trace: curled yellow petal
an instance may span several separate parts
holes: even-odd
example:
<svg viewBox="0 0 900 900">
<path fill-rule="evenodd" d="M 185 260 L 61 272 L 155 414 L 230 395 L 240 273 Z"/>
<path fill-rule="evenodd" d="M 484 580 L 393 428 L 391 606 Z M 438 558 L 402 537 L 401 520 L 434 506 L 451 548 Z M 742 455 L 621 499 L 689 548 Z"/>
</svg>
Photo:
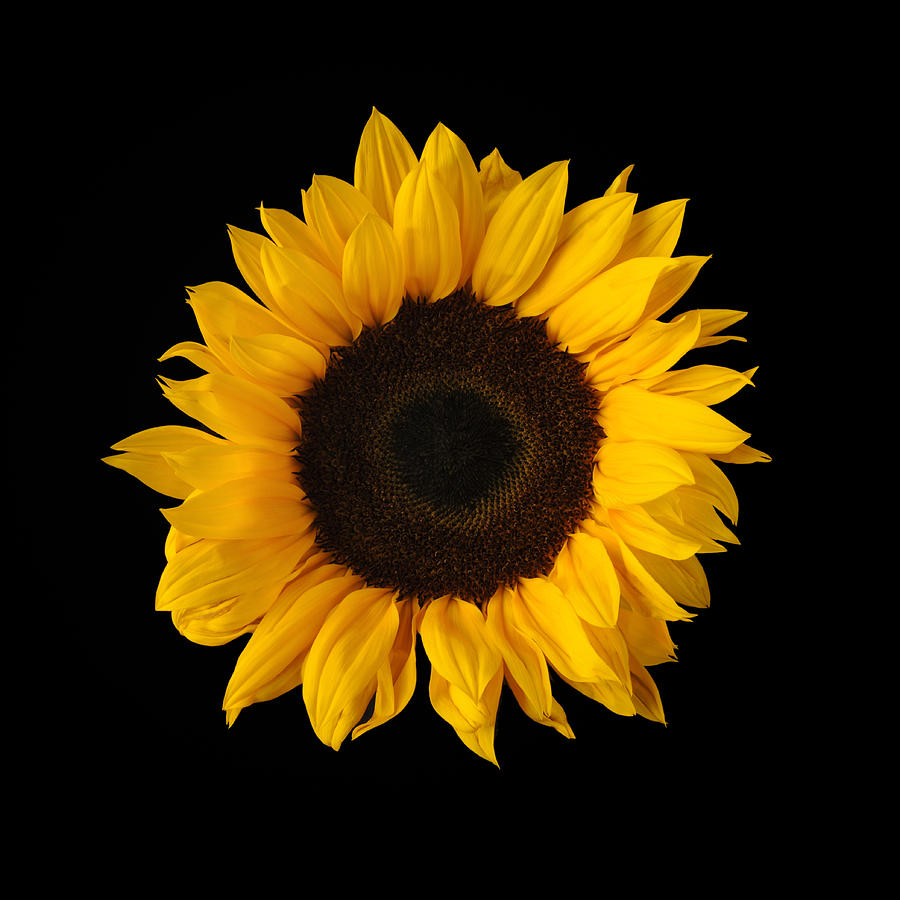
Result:
<svg viewBox="0 0 900 900">
<path fill-rule="evenodd" d="M 479 167 L 479 179 L 482 189 L 485 219 L 485 228 L 489 224 L 495 213 L 511 190 L 523 181 L 521 174 L 507 165 L 496 148 L 488 156 L 481 160 Z"/>
</svg>

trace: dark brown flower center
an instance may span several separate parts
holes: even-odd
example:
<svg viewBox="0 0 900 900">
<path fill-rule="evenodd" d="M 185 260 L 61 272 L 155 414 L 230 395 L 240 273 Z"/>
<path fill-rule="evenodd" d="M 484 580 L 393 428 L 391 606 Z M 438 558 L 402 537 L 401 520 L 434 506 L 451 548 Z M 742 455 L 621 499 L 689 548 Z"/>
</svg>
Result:
<svg viewBox="0 0 900 900">
<path fill-rule="evenodd" d="M 518 578 L 548 573 L 566 538 L 589 513 L 592 461 L 603 432 L 595 422 L 599 397 L 583 380 L 584 365 L 547 341 L 543 320 L 516 317 L 511 307 L 489 308 L 463 290 L 433 303 L 407 300 L 391 323 L 364 331 L 350 347 L 334 348 L 324 378 L 299 398 L 303 435 L 298 449 L 299 481 L 316 513 L 317 542 L 340 564 L 349 566 L 368 583 L 427 600 L 448 594 L 481 603 L 503 585 L 513 585 Z"/>
</svg>

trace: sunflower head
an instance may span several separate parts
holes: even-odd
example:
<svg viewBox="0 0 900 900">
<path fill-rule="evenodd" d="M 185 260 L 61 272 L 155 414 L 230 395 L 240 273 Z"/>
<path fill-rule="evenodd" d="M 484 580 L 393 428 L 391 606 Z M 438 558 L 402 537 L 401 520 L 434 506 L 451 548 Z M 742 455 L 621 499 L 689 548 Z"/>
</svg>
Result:
<svg viewBox="0 0 900 900">
<path fill-rule="evenodd" d="M 177 344 L 161 358 L 185 357 L 204 373 L 186 381 L 160 380 L 164 396 L 200 425 L 151 428 L 113 445 L 121 453 L 106 460 L 181 503 L 161 511 L 171 526 L 156 600 L 186 638 L 216 645 L 250 633 L 226 692 L 224 707 L 230 725 L 244 707 L 299 687 L 316 735 L 335 748 L 399 714 L 414 692 L 419 637 L 430 662 L 429 695 L 435 709 L 475 753 L 496 763 L 492 740 L 499 698 L 505 685 L 528 717 L 573 738 L 564 711 L 552 694 L 551 674 L 617 713 L 665 721 L 660 699 L 647 667 L 675 658 L 667 622 L 688 618 L 710 598 L 698 555 L 737 541 L 720 516 L 737 521 L 737 499 L 719 464 L 767 460 L 745 443 L 749 436 L 710 408 L 750 384 L 752 375 L 713 365 L 676 366 L 688 351 L 735 338 L 721 333 L 744 313 L 697 308 L 663 319 L 688 289 L 707 257 L 673 256 L 686 203 L 674 200 L 636 212 L 626 168 L 602 196 L 565 211 L 568 162 L 555 162 L 524 178 L 495 151 L 476 165 L 463 141 L 439 124 L 418 156 L 393 122 L 373 109 L 357 151 L 353 183 L 318 174 L 301 194 L 302 216 L 260 206 L 262 233 L 229 228 L 235 260 L 253 296 L 219 281 L 188 289 L 203 341 Z"/>
</svg>

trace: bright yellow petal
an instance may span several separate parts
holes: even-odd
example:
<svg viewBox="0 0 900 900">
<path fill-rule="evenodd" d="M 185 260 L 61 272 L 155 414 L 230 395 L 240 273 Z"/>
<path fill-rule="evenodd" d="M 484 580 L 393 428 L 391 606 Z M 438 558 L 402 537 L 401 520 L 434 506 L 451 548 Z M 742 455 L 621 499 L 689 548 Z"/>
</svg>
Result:
<svg viewBox="0 0 900 900">
<path fill-rule="evenodd" d="M 683 397 L 656 394 L 631 385 L 620 385 L 613 388 L 604 396 L 597 420 L 609 438 L 616 441 L 647 441 L 661 443 L 677 449 L 709 453 L 727 453 L 751 436 L 736 427 L 726 419 L 700 403 Z"/>
<path fill-rule="evenodd" d="M 484 202 L 485 222 L 485 228 L 489 223 L 510 191 L 523 181 L 519 172 L 510 168 L 501 157 L 499 151 L 495 148 L 490 155 L 481 160 L 479 167 L 479 180 L 481 184 Z"/>
<path fill-rule="evenodd" d="M 371 717 L 364 723 L 354 728 L 351 737 L 355 739 L 370 730 L 388 721 L 402 711 L 413 695 L 416 682 L 416 617 L 418 610 L 418 601 L 403 601 L 397 604 L 400 620 L 394 644 L 389 655 L 377 673 L 374 709 Z"/>
<path fill-rule="evenodd" d="M 678 451 L 664 445 L 646 441 L 617 441 L 608 438 L 602 442 L 595 459 L 597 464 L 593 476 L 594 497 L 605 507 L 618 507 L 643 503 L 665 494 L 681 485 L 693 483 L 694 477 L 690 467 Z"/>
<path fill-rule="evenodd" d="M 197 342 L 185 341 L 174 345 L 159 357 L 158 361 L 162 362 L 174 358 L 184 358 L 205 372 L 227 373 L 234 371 L 206 346 Z"/>
<path fill-rule="evenodd" d="M 354 186 L 370 200 L 378 214 L 389 224 L 393 222 L 394 204 L 401 183 L 417 162 L 415 154 L 405 137 L 393 123 L 373 107 L 371 115 L 363 130 L 355 162 L 354 175 Z"/>
<path fill-rule="evenodd" d="M 604 517 L 619 537 L 632 548 L 639 548 L 651 553 L 671 559 L 686 559 L 702 549 L 702 543 L 683 536 L 680 529 L 673 531 L 668 529 L 665 522 L 659 520 L 646 511 L 645 506 L 636 505 L 624 507 L 608 509 Z"/>
<path fill-rule="evenodd" d="M 501 661 L 500 654 L 489 638 L 484 615 L 477 605 L 450 597 L 444 597 L 431 601 L 425 609 L 419 629 L 425 650 L 433 667 L 448 681 L 464 692 L 476 703 L 496 673 Z"/>
<path fill-rule="evenodd" d="M 536 642 L 551 665 L 564 677 L 580 682 L 593 682 L 599 680 L 617 680 L 616 674 L 596 652 L 585 634 L 581 621 L 573 606 L 557 585 L 544 578 L 526 578 L 520 580 L 508 605 L 510 618 L 517 628 Z"/>
<path fill-rule="evenodd" d="M 284 588 L 253 634 L 239 658 L 226 690 L 223 706 L 226 711 L 228 724 L 232 724 L 242 709 L 256 702 L 272 699 L 296 687 L 301 683 L 303 666 L 310 648 L 329 614 L 346 596 L 361 586 L 361 579 L 345 573 L 342 567 L 325 564 L 306 570 Z"/>
<path fill-rule="evenodd" d="M 635 548 L 634 555 L 649 574 L 678 604 L 703 608 L 710 606 L 710 591 L 706 575 L 702 565 L 697 557 L 693 556 L 683 560 L 670 560 Z"/>
<path fill-rule="evenodd" d="M 156 593 L 156 610 L 171 611 L 213 606 L 248 594 L 262 586 L 283 585 L 304 552 L 305 542 L 299 536 L 288 535 L 272 539 L 238 540 L 219 540 L 201 539 L 180 549 L 172 555 L 162 573 Z"/>
<path fill-rule="evenodd" d="M 334 265 L 319 235 L 304 222 L 293 214 L 281 209 L 267 209 L 260 205 L 259 210 L 262 225 L 277 246 L 296 250 L 313 259 L 321 265 L 334 270 Z"/>
<path fill-rule="evenodd" d="M 464 285 L 470 276 L 485 233 L 484 201 L 478 171 L 466 145 L 459 137 L 442 124 L 438 124 L 426 142 L 421 159 L 429 168 L 448 192 L 457 210 L 460 230 L 461 269 L 456 287 Z"/>
<path fill-rule="evenodd" d="M 568 178 L 566 161 L 548 165 L 527 178 L 507 195 L 488 226 L 472 275 L 472 288 L 477 297 L 492 305 L 502 305 L 517 299 L 534 284 L 547 262 L 555 246 L 562 221 Z"/>
<path fill-rule="evenodd" d="M 623 193 L 627 191 L 627 182 L 634 168 L 634 164 L 630 164 L 616 177 L 604 193 L 604 196 L 610 196 L 619 193 Z"/>
<path fill-rule="evenodd" d="M 299 440 L 300 422 L 297 412 L 284 401 L 262 387 L 233 376 L 213 373 L 183 382 L 162 379 L 160 383 L 164 394 L 176 407 L 223 437 L 242 445 L 281 452 L 292 452 Z"/>
<path fill-rule="evenodd" d="M 404 260 L 406 292 L 414 298 L 439 299 L 452 293 L 458 284 L 462 265 L 459 218 L 453 199 L 428 166 L 421 162 L 404 178 L 397 194 L 394 211 L 394 231 Z"/>
<path fill-rule="evenodd" d="M 582 204 L 564 215 L 556 246 L 541 274 L 532 286 L 517 300 L 516 309 L 520 317 L 541 315 L 577 291 L 608 266 L 616 255 L 627 230 L 633 208 L 637 198 L 635 194 L 618 193 Z"/>
<path fill-rule="evenodd" d="M 205 491 L 194 493 L 178 507 L 161 510 L 170 523 L 181 532 L 199 537 L 226 539 L 250 539 L 309 534 L 312 540 L 311 530 L 315 512 L 304 502 L 304 494 L 298 484 L 277 479 L 252 477 L 224 483 Z"/>
<path fill-rule="evenodd" d="M 636 386 L 658 393 L 685 397 L 708 406 L 722 402 L 735 394 L 744 387 L 752 384 L 751 379 L 755 369 L 742 373 L 725 367 L 710 365 L 698 365 L 686 369 L 669 371 L 650 377 L 636 380 Z"/>
<path fill-rule="evenodd" d="M 680 235 L 687 200 L 681 199 L 660 204 L 635 214 L 631 220 L 624 240 L 612 264 L 612 266 L 629 258 L 658 256 L 671 257 Z"/>
<path fill-rule="evenodd" d="M 350 236 L 344 250 L 342 276 L 344 297 L 349 308 L 366 326 L 373 327 L 388 322 L 395 316 L 401 305 L 404 293 L 405 275 L 403 256 L 393 231 L 384 219 L 370 214 L 362 220 Z"/>
<path fill-rule="evenodd" d="M 375 208 L 365 195 L 348 183 L 333 176 L 315 175 L 308 191 L 302 193 L 303 208 L 307 223 L 320 237 L 336 272 L 341 271 L 345 243 L 360 221 L 368 214 L 378 215 Z"/>
<path fill-rule="evenodd" d="M 321 741 L 337 750 L 363 714 L 375 690 L 378 672 L 388 658 L 395 641 L 400 621 L 398 609 L 392 592 L 384 589 L 367 587 L 349 593 L 330 613 L 312 644 L 303 669 L 303 698 L 313 729 Z"/>
<path fill-rule="evenodd" d="M 608 340 L 624 333 L 638 323 L 654 285 L 664 270 L 671 265 L 671 261 L 663 258 L 641 258 L 627 261 L 602 272 L 568 298 L 550 310 L 547 320 L 547 334 L 552 343 L 558 342 L 571 353 L 581 353 L 601 341 Z"/>
<path fill-rule="evenodd" d="M 283 585 L 277 582 L 260 588 L 255 588 L 235 598 L 227 598 L 218 603 L 197 607 L 173 610 L 171 614 L 173 624 L 180 634 L 192 642 L 206 646 L 221 646 L 244 634 L 254 631 L 261 619 L 273 605 Z"/>
<path fill-rule="evenodd" d="M 292 397 L 309 389 L 316 380 L 325 376 L 326 360 L 315 347 L 296 337 L 280 334 L 262 334 L 254 337 L 233 337 L 229 345 L 230 353 L 233 359 L 252 380 L 284 398 Z"/>
<path fill-rule="evenodd" d="M 261 266 L 261 254 L 264 246 L 271 244 L 270 240 L 263 235 L 229 225 L 228 232 L 234 257 L 238 268 L 252 292 L 268 307 L 273 308 L 273 299 Z"/>
<path fill-rule="evenodd" d="M 748 464 L 758 462 L 771 462 L 772 458 L 769 454 L 755 449 L 746 444 L 742 444 L 726 454 L 710 454 L 711 458 L 721 462 L 726 462 L 732 464 Z"/>
<path fill-rule="evenodd" d="M 499 766 L 494 749 L 494 734 L 497 710 L 503 682 L 503 667 L 499 666 L 495 675 L 478 701 L 474 701 L 464 690 L 449 682 L 433 666 L 429 686 L 429 696 L 435 711 L 453 727 L 459 737 L 470 750 L 485 759 Z"/>
<path fill-rule="evenodd" d="M 557 557 L 554 568 L 549 577 L 560 589 L 573 606 L 579 618 L 593 625 L 604 627 L 615 627 L 619 608 L 620 590 L 617 576 L 604 544 L 597 538 L 585 532 L 580 531 L 570 535 Z"/>
<path fill-rule="evenodd" d="M 648 299 L 641 321 L 657 319 L 677 303 L 694 281 L 702 268 L 712 258 L 708 256 L 679 256 L 669 260 L 670 265 L 665 269 L 655 284 Z"/>
<path fill-rule="evenodd" d="M 196 490 L 207 490 L 229 481 L 252 477 L 259 477 L 290 482 L 298 467 L 294 454 L 276 453 L 267 450 L 251 449 L 222 441 L 222 444 L 205 444 L 178 451 L 164 452 L 163 457 L 176 475 Z"/>
<path fill-rule="evenodd" d="M 586 380 L 597 390 L 604 391 L 621 382 L 658 375 L 667 371 L 686 353 L 693 347 L 699 334 L 701 325 L 699 312 L 695 310 L 669 323 L 652 320 L 644 323 L 627 339 L 599 353 L 589 364 L 585 374 Z"/>
</svg>

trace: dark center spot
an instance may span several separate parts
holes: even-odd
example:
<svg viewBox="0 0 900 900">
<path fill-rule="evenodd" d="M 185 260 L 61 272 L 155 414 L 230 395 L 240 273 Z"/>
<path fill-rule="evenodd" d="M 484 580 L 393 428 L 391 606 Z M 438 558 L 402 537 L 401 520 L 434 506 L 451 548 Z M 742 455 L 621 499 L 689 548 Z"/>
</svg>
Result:
<svg viewBox="0 0 900 900">
<path fill-rule="evenodd" d="M 364 331 L 350 347 L 334 348 L 324 378 L 298 399 L 302 423 L 298 479 L 316 513 L 317 542 L 339 564 L 349 566 L 370 585 L 386 587 L 425 600 L 449 594 L 476 602 L 486 601 L 500 586 L 549 572 L 566 538 L 589 512 L 593 458 L 603 431 L 595 422 L 599 396 L 583 381 L 584 366 L 566 352 L 549 344 L 542 320 L 516 317 L 512 309 L 488 307 L 463 291 L 432 303 L 407 300 L 391 323 Z"/>
</svg>

